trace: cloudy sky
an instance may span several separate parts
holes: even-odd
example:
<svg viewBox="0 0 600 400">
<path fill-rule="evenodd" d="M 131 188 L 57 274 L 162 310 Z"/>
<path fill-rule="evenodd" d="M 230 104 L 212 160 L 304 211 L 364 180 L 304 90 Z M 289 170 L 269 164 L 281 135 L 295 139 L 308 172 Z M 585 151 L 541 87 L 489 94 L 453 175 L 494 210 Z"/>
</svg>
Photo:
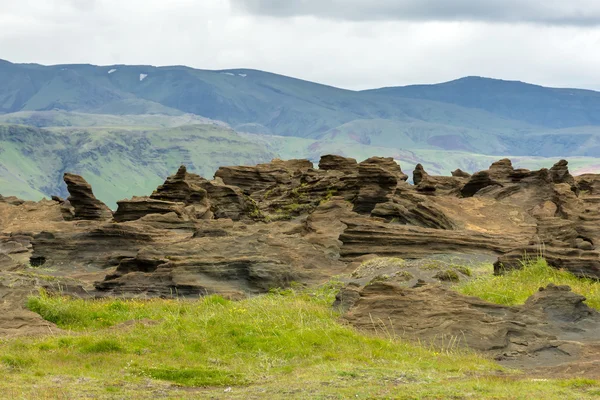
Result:
<svg viewBox="0 0 600 400">
<path fill-rule="evenodd" d="M 13 62 L 62 63 L 185 65 L 203 69 L 256 68 L 346 88 L 357 89 L 418 83 L 434 83 L 471 75 L 519 80 L 553 86 L 600 89 L 600 1 L 592 0 L 167 0 L 0 0 L 0 57 Z"/>
</svg>

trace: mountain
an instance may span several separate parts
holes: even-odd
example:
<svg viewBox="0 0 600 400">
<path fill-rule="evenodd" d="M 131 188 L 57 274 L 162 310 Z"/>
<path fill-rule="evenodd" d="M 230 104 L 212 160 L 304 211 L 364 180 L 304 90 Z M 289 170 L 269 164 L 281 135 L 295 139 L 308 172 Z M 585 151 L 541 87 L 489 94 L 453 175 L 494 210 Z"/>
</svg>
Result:
<svg viewBox="0 0 600 400">
<path fill-rule="evenodd" d="M 520 167 L 548 167 L 561 158 L 569 158 L 573 171 L 600 171 L 600 93 L 588 90 L 547 88 L 526 83 L 471 77 L 434 85 L 417 85 L 360 91 L 351 91 L 257 70 L 239 69 L 212 71 L 179 66 L 164 67 L 115 65 L 109 66 L 16 64 L 0 60 L 0 192 L 33 199 L 65 192 L 60 175 L 66 170 L 84 175 L 93 185 L 98 196 L 112 206 L 120 199 L 135 193 L 147 193 L 181 164 L 186 164 L 190 170 L 208 177 L 221 165 L 255 164 L 275 157 L 319 159 L 322 154 L 335 153 L 361 160 L 374 155 L 395 157 L 409 173 L 416 163 L 422 163 L 431 173 L 446 174 L 457 166 L 468 171 L 485 169 L 492 161 L 508 156 Z"/>
<path fill-rule="evenodd" d="M 600 125 L 600 93 L 591 90 L 550 88 L 514 81 L 497 80 L 478 77 L 467 77 L 453 81 L 434 85 L 416 85 L 401 87 L 393 87 L 367 91 L 366 93 L 381 94 L 394 98 L 405 98 L 425 100 L 455 104 L 464 107 L 482 110 L 511 119 L 525 122 L 547 128 L 564 128 L 576 126 Z"/>
<path fill-rule="evenodd" d="M 15 64 L 5 61 L 0 63 L 0 113 L 46 110 L 118 115 L 159 114 L 173 116 L 191 114 L 212 120 L 223 121 L 237 131 L 273 135 L 302 137 L 407 149 L 454 150 L 484 154 L 506 154 L 538 156 L 600 156 L 600 93 L 586 90 L 547 88 L 530 84 L 472 77 L 435 85 L 422 85 L 362 91 L 350 91 L 256 70 L 240 69 L 214 71 L 193 69 L 181 66 L 163 67 L 115 65 L 111 66 Z"/>
</svg>

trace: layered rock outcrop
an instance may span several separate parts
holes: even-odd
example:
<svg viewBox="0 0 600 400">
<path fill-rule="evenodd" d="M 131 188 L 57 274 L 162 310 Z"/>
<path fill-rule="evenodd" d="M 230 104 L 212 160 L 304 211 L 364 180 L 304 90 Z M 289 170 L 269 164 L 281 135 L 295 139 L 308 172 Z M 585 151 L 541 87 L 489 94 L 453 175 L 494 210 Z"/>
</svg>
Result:
<svg viewBox="0 0 600 400">
<path fill-rule="evenodd" d="M 73 209 L 73 219 L 78 220 L 106 220 L 112 218 L 112 211 L 102 202 L 95 197 L 90 184 L 80 176 L 75 174 L 65 173 L 63 177 L 70 195 L 68 200 Z"/>
<path fill-rule="evenodd" d="M 391 199 L 395 192 L 399 182 L 405 182 L 409 177 L 402 172 L 400 167 L 392 158 L 372 157 L 360 163 L 358 167 L 358 183 L 359 189 L 357 198 L 354 204 L 354 211 L 364 214 L 370 213 L 378 204 L 387 202 Z"/>
<path fill-rule="evenodd" d="M 358 174 L 358 164 L 355 158 L 348 158 L 337 155 L 325 155 L 320 158 L 319 165 L 319 170 L 331 170 L 338 171 L 342 172 L 346 174 Z"/>
<path fill-rule="evenodd" d="M 173 213 L 183 221 L 202 219 L 225 218 L 236 220 L 260 217 L 256 206 L 251 199 L 244 195 L 240 188 L 224 184 L 220 178 L 209 181 L 198 175 L 187 172 L 186 166 L 181 166 L 177 173 L 167 178 L 163 185 L 159 186 L 149 197 L 135 197 L 131 199 L 119 201 L 117 210 L 114 217 L 117 222 L 133 221 L 147 215 L 156 214 L 168 214 Z"/>
<path fill-rule="evenodd" d="M 487 353 L 498 360 L 515 367 L 549 367 L 579 360 L 583 356 L 585 347 L 598 344 L 597 333 L 600 329 L 600 313 L 590 308 L 584 303 L 585 297 L 574 293 L 567 287 L 550 285 L 532 296 L 521 307 L 510 307 L 489 303 L 473 297 L 469 297 L 437 285 L 426 285 L 415 288 L 408 288 L 383 282 L 377 282 L 362 288 L 348 287 L 338 294 L 335 306 L 345 310 L 344 318 L 354 326 L 360 329 L 397 335 L 437 346 L 466 347 Z"/>
<path fill-rule="evenodd" d="M 309 160 L 275 161 L 251 167 L 223 167 L 214 180 L 208 180 L 181 167 L 149 196 L 120 201 L 112 222 L 110 210 L 94 197 L 90 186 L 81 177 L 65 174 L 65 180 L 71 191 L 71 198 L 37 203 L 16 201 L 0 202 L 0 219 L 5 235 L 0 237 L 1 267 L 14 268 L 29 262 L 62 270 L 79 269 L 100 274 L 97 289 L 103 293 L 165 295 L 174 291 L 181 294 L 226 293 L 237 296 L 244 293 L 255 293 L 292 281 L 309 282 L 330 277 L 361 257 L 374 255 L 418 259 L 437 254 L 465 254 L 484 257 L 498 257 L 496 273 L 520 267 L 523 254 L 536 255 L 542 248 L 549 263 L 579 275 L 600 278 L 600 253 L 595 249 L 600 240 L 600 201 L 596 198 L 600 181 L 593 174 L 575 178 L 569 173 L 566 161 L 559 161 L 553 168 L 534 171 L 514 168 L 509 160 L 500 160 L 485 171 L 471 175 L 456 170 L 452 176 L 431 176 L 419 165 L 413 174 L 415 185 L 409 184 L 399 165 L 391 158 L 374 157 L 360 163 L 340 156 L 328 155 L 321 158 L 317 170 Z"/>
<path fill-rule="evenodd" d="M 294 176 L 313 168 L 313 163 L 308 160 L 303 159 L 286 161 L 280 160 L 274 160 L 270 163 L 253 166 L 246 166 L 224 167 L 219 168 L 215 174 L 215 178 L 220 178 L 227 185 L 239 187 L 245 194 L 249 195 L 254 192 L 266 190 L 279 185 L 290 185 Z"/>
<path fill-rule="evenodd" d="M 457 175 L 449 176 L 432 176 L 427 173 L 421 164 L 418 163 L 413 173 L 413 181 L 416 186 L 417 191 L 425 194 L 430 193 L 443 191 L 447 194 L 455 194 L 467 183 L 467 179 L 471 176 L 456 172 Z"/>
</svg>

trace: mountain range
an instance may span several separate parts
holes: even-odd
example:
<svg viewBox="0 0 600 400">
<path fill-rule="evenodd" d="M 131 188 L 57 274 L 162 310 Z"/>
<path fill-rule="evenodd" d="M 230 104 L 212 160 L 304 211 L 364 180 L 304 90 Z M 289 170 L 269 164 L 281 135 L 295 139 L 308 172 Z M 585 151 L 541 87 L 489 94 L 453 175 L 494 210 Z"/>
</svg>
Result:
<svg viewBox="0 0 600 400">
<path fill-rule="evenodd" d="M 361 159 L 374 155 L 393 156 L 407 171 L 419 161 L 434 173 L 448 174 L 448 164 L 473 171 L 484 167 L 497 157 L 510 156 L 523 166 L 549 166 L 558 158 L 568 158 L 581 172 L 598 170 L 600 151 L 600 93 L 591 90 L 550 88 L 519 82 L 470 77 L 440 84 L 394 87 L 362 91 L 351 91 L 257 70 L 241 69 L 210 71 L 181 66 L 163 67 L 115 65 L 108 66 L 16 64 L 0 60 L 0 193 L 33 198 L 65 193 L 59 175 L 65 170 L 86 174 L 100 197 L 112 204 L 118 199 L 153 187 L 181 163 L 208 176 L 220 165 L 261 162 L 274 157 L 305 157 L 315 160 L 323 153 L 336 153 Z M 120 180 L 119 170 L 135 171 L 139 179 Z"/>
</svg>

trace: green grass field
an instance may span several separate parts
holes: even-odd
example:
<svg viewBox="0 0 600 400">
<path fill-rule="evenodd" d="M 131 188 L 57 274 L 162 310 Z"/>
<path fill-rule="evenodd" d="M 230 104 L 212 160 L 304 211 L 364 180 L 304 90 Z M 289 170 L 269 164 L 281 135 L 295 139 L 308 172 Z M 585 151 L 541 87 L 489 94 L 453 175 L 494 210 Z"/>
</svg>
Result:
<svg viewBox="0 0 600 400">
<path fill-rule="evenodd" d="M 441 349 L 421 347 L 393 337 L 378 338 L 357 331 L 343 323 L 331 306 L 338 285 L 330 284 L 317 289 L 290 289 L 235 302 L 214 296 L 193 300 L 124 300 L 120 299 L 84 300 L 42 294 L 29 299 L 28 307 L 67 332 L 43 338 L 10 339 L 0 342 L 0 398 L 50 399 L 87 398 L 101 399 L 124 398 L 341 398 L 387 398 L 410 399 L 468 398 L 519 399 L 580 399 L 600 396 L 600 382 L 585 379 L 541 380 L 506 370 L 479 355 L 455 348 Z M 515 302 L 529 291 L 528 284 L 509 288 L 519 293 Z M 552 278 L 540 269 L 535 272 L 543 281 Z M 518 275 L 504 277 L 514 282 Z M 472 285 L 488 282 L 481 278 Z M 557 284 L 565 277 L 559 274 Z"/>
</svg>

